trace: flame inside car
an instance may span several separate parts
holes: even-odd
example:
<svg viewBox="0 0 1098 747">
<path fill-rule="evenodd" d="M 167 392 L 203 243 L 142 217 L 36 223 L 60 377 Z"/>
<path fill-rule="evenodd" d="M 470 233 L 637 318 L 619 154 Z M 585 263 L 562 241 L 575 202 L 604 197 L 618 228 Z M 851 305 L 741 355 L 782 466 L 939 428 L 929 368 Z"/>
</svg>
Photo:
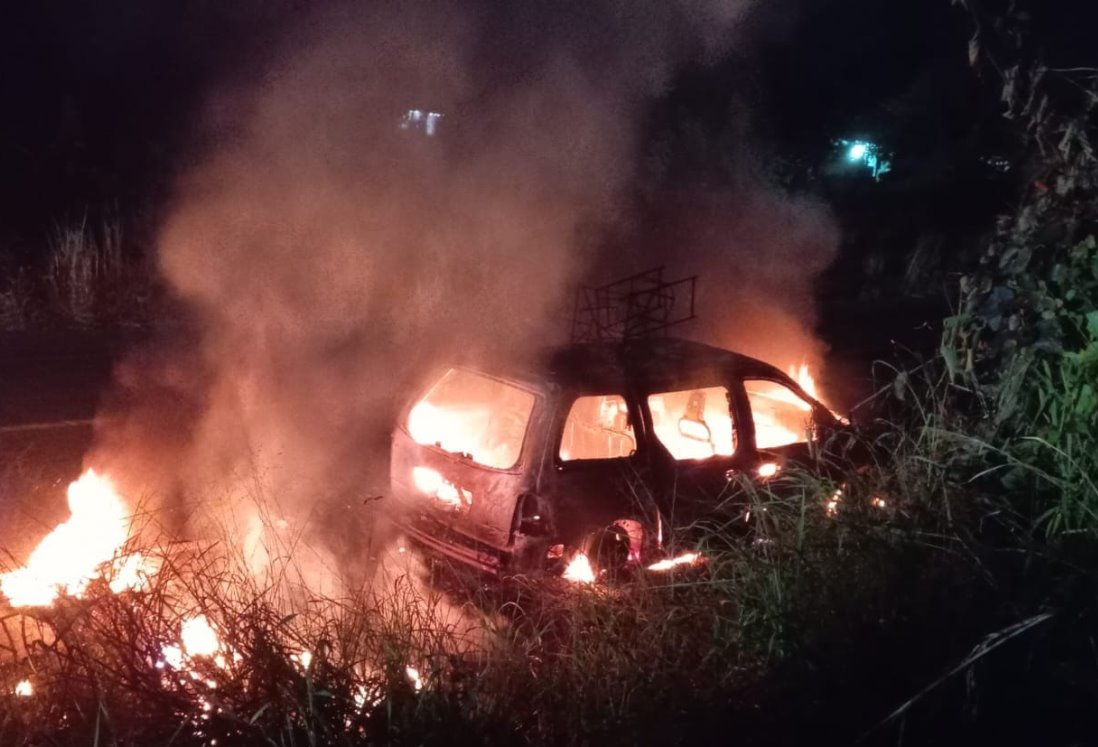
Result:
<svg viewBox="0 0 1098 747">
<path fill-rule="evenodd" d="M 107 570 L 112 591 L 116 593 L 141 586 L 154 570 L 154 565 L 138 555 L 117 559 L 116 555 L 128 539 L 130 527 L 127 506 L 109 479 L 89 469 L 68 487 L 67 496 L 70 517 L 50 532 L 34 549 L 25 566 L 0 575 L 0 590 L 14 607 L 50 605 L 62 593 L 77 597 L 81 596 L 93 579 L 104 574 L 104 566 L 114 561 L 113 568 Z"/>
<path fill-rule="evenodd" d="M 434 497 L 444 506 L 451 509 L 458 509 L 466 507 L 472 503 L 472 496 L 469 491 L 458 487 L 444 478 L 437 470 L 421 466 L 413 468 L 412 473 L 413 483 L 417 489 L 423 493 Z"/>
<path fill-rule="evenodd" d="M 752 410 L 756 433 L 756 444 L 758 448 L 776 448 L 809 440 L 812 427 L 812 405 L 793 391 L 776 382 L 760 379 L 749 379 L 744 382 Z M 790 366 L 787 372 L 806 394 L 817 401 L 821 401 L 816 382 L 807 364 Z M 847 423 L 843 417 L 831 412 L 840 422 Z"/>
</svg>

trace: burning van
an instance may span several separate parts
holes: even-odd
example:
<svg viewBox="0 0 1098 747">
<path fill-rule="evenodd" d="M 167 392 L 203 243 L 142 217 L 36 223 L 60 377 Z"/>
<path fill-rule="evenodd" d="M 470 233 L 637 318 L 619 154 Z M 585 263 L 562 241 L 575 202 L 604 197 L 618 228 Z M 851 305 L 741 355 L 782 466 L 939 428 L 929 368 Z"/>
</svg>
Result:
<svg viewBox="0 0 1098 747">
<path fill-rule="evenodd" d="M 586 557 L 597 574 L 619 565 L 647 566 L 675 561 L 664 556 L 664 534 L 669 526 L 683 526 L 707 514 L 742 480 L 767 480 L 788 462 L 808 459 L 812 442 L 843 426 L 839 419 L 790 376 L 762 361 L 699 343 L 666 337 L 572 344 L 549 351 L 535 363 L 498 368 L 456 366 L 443 371 L 406 407 L 392 436 L 391 489 L 402 511 L 402 525 L 410 539 L 431 553 L 492 573 L 565 572 L 572 558 Z"/>
</svg>

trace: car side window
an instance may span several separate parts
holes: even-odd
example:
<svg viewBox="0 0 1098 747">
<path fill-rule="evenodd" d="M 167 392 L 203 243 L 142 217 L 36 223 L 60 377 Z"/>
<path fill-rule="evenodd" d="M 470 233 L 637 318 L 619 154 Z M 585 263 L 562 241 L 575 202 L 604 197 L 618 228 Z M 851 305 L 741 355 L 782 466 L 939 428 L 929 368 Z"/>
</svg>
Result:
<svg viewBox="0 0 1098 747">
<path fill-rule="evenodd" d="M 744 383 L 754 421 L 756 446 L 761 449 L 806 443 L 814 437 L 813 407 L 808 401 L 783 384 L 774 381 L 759 379 L 748 379 Z"/>
<path fill-rule="evenodd" d="M 736 436 L 730 410 L 730 397 L 728 389 L 721 386 L 654 393 L 648 396 L 647 401 L 656 436 L 676 460 L 707 459 L 716 456 L 730 456 L 734 454 Z"/>
<path fill-rule="evenodd" d="M 572 461 L 623 458 L 631 456 L 636 450 L 636 441 L 628 407 L 624 397 L 616 394 L 580 396 L 573 402 L 564 426 L 559 453 L 560 460 L 567 462 Z"/>
</svg>

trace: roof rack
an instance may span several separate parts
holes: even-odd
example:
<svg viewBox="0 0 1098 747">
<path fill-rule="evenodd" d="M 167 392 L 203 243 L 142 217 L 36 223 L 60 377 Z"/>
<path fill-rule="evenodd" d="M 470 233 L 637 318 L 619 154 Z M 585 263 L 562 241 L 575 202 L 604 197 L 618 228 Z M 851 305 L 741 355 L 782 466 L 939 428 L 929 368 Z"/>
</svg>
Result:
<svg viewBox="0 0 1098 747">
<path fill-rule="evenodd" d="M 598 287 L 581 286 L 577 289 L 572 319 L 571 338 L 573 343 L 624 340 L 667 335 L 670 328 L 695 318 L 695 292 L 697 275 L 672 281 L 664 281 L 664 267 L 660 266 Z"/>
</svg>

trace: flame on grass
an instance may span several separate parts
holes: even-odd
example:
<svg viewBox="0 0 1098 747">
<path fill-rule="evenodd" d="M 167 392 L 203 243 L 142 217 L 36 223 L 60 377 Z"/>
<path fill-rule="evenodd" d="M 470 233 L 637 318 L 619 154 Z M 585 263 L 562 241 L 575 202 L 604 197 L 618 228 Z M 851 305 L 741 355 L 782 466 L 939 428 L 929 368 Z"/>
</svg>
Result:
<svg viewBox="0 0 1098 747">
<path fill-rule="evenodd" d="M 13 691 L 16 696 L 23 697 L 31 697 L 34 693 L 33 685 L 29 679 L 24 679 L 16 684 Z"/>
<path fill-rule="evenodd" d="M 51 604 L 62 594 L 80 597 L 93 579 L 102 575 L 105 565 L 114 561 L 114 566 L 109 572 L 111 590 L 116 593 L 129 589 L 140 588 L 152 571 L 152 565 L 139 555 L 118 559 L 117 554 L 129 538 L 130 524 L 127 506 L 108 478 L 90 469 L 68 486 L 67 497 L 70 517 L 50 532 L 32 552 L 25 566 L 0 575 L 0 591 L 14 607 L 43 606 Z"/>
<path fill-rule="evenodd" d="M 184 670 L 189 668 L 190 662 L 200 658 L 211 660 L 218 668 L 225 669 L 228 665 L 221 642 L 216 630 L 204 614 L 198 614 L 184 619 L 180 628 L 180 644 L 166 644 L 161 650 L 162 662 L 175 670 Z"/>
<path fill-rule="evenodd" d="M 563 578 L 576 583 L 587 584 L 595 583 L 596 575 L 592 565 L 587 555 L 583 553 L 577 553 L 569 563 L 562 574 Z"/>
<path fill-rule="evenodd" d="M 757 475 L 761 478 L 768 479 L 777 475 L 780 470 L 780 466 L 776 463 L 768 462 L 759 465 L 757 469 Z"/>
<path fill-rule="evenodd" d="M 661 560 L 648 566 L 646 570 L 657 572 L 663 572 L 683 567 L 693 567 L 701 564 L 705 562 L 705 558 L 700 553 L 694 552 L 689 552 L 678 556 Z"/>
</svg>

